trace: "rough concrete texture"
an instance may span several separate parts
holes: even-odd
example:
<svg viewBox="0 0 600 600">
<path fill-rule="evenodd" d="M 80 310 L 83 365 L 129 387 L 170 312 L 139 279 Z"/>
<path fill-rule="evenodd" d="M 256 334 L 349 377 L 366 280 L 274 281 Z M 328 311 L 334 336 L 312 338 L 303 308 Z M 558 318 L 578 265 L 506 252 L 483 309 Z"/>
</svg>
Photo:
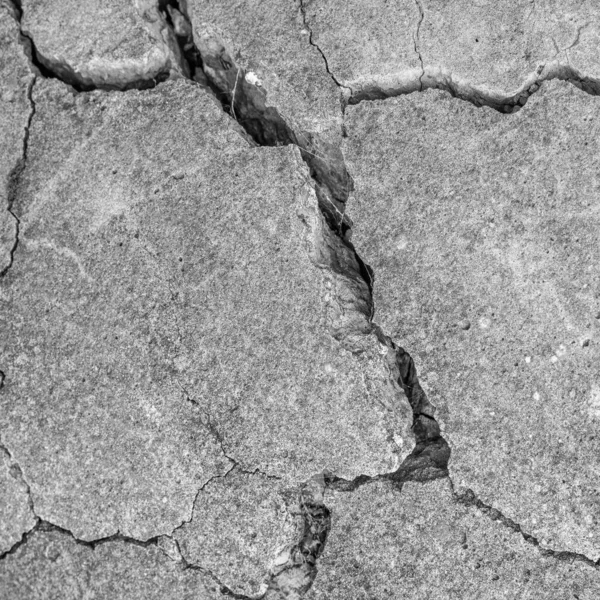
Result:
<svg viewBox="0 0 600 600">
<path fill-rule="evenodd" d="M 31 486 L 36 514 L 89 540 L 119 532 L 144 539 L 169 532 L 188 517 L 197 489 L 231 465 L 221 449 L 245 467 L 284 477 L 291 485 L 327 468 L 345 477 L 393 471 L 411 449 L 410 412 L 403 395 L 393 388 L 374 336 L 356 357 L 329 334 L 330 302 L 337 302 L 336 280 L 311 260 L 311 247 L 321 242 L 314 237 L 324 226 L 297 149 L 253 150 L 211 97 L 182 80 L 145 92 L 74 94 L 59 82 L 41 81 L 35 89 L 36 116 L 30 132 L 28 166 L 22 177 L 15 206 L 21 218 L 21 256 L 4 279 L 3 369 L 6 375 L 0 420 L 6 445 L 14 452 Z"/>
<path fill-rule="evenodd" d="M 155 3 L 144 0 L 133 0 L 126 2 L 115 0 L 87 0 L 84 5 L 77 0 L 62 0 L 58 2 L 43 0 L 23 0 L 22 32 L 34 43 L 34 51 L 37 62 L 54 74 L 83 89 L 102 87 L 112 89 L 130 88 L 142 82 L 151 83 L 153 79 L 167 77 L 172 69 L 179 68 L 171 50 L 176 46 L 173 34 L 164 23 Z"/>
<path fill-rule="evenodd" d="M 341 120 L 340 99 L 337 86 L 323 66 L 323 58 L 317 48 L 311 45 L 309 29 L 305 25 L 299 1 L 258 0 L 254 1 L 240 0 L 225 3 L 208 0 L 189 0 L 188 9 L 198 37 L 205 29 L 217 32 L 240 68 L 258 78 L 262 88 L 267 92 L 267 105 L 276 109 L 296 130 L 318 133 L 331 140 L 339 141 Z"/>
<path fill-rule="evenodd" d="M 11 265 L 18 224 L 16 219 L 9 210 L 12 202 L 11 193 L 11 173 L 17 173 L 22 166 L 23 150 L 23 138 L 30 114 L 31 108 L 28 96 L 33 77 L 28 65 L 27 59 L 19 42 L 19 29 L 8 7 L 1 5 L 0 10 L 0 72 L 2 76 L 0 80 L 0 142 L 0 274 Z"/>
<path fill-rule="evenodd" d="M 155 545 L 142 546 L 118 541 L 103 542 L 94 547 L 75 542 L 69 534 L 51 528 L 32 533 L 22 545 L 4 559 L 0 571 L 0 600 L 79 600 L 86 597 L 101 600 L 125 599 L 130 600 L 163 600 L 167 598 L 174 600 L 213 600 L 223 597 L 219 591 L 219 587 L 210 576 L 194 569 L 186 569 L 180 564 L 172 560 Z"/>
<path fill-rule="evenodd" d="M 24 481 L 19 466 L 12 461 L 8 453 L 0 446 L 0 555 L 9 550 L 21 539 L 24 532 L 31 530 L 35 524 L 35 518 L 29 503 L 29 491 L 27 485 Z"/>
<path fill-rule="evenodd" d="M 356 90 L 374 82 L 383 88 L 398 88 L 413 92 L 425 87 L 454 86 L 462 81 L 478 87 L 509 91 L 515 90 L 542 65 L 556 61 L 574 68 L 591 77 L 598 78 L 598 39 L 597 8 L 593 2 L 570 2 L 519 0 L 508 3 L 489 0 L 475 3 L 464 0 L 449 2 L 442 0 L 403 0 L 396 2 L 377 0 L 367 3 L 337 0 L 305 0 L 307 22 L 313 33 L 313 41 L 325 54 L 331 71 L 341 84 Z"/>
<path fill-rule="evenodd" d="M 381 325 L 415 355 L 423 386 L 429 393 L 453 452 L 449 468 L 456 484 L 466 486 L 552 548 L 584 553 L 595 560 L 600 557 L 598 475 L 599 335 L 600 285 L 597 199 L 599 158 L 597 100 L 571 87 L 556 83 L 543 87 L 518 114 L 507 117 L 487 108 L 479 109 L 439 92 L 430 91 L 384 102 L 363 104 L 348 109 L 345 153 L 358 190 L 349 210 L 356 220 L 354 243 L 375 271 L 375 304 Z"/>
<path fill-rule="evenodd" d="M 600 594 L 599 474 L 600 362 L 600 263 L 598 209 L 598 10 L 593 2 L 495 2 L 276 0 L 133 0 L 129 2 L 1 0 L 0 25 L 0 598 L 172 598 L 262 600 L 409 598 L 597 598 Z"/>
<path fill-rule="evenodd" d="M 296 495 L 280 481 L 257 473 L 243 473 L 237 467 L 224 477 L 215 479 L 200 491 L 195 503 L 192 519 L 174 534 L 183 555 L 188 562 L 201 564 L 217 576 L 219 580 L 236 593 L 256 594 L 264 590 L 273 561 L 287 548 L 292 546 L 301 537 L 302 521 Z"/>
<path fill-rule="evenodd" d="M 408 600 L 425 598 L 462 599 L 467 598 L 498 599 L 595 599 L 600 593 L 600 580 L 596 569 L 580 562 L 562 562 L 550 557 L 544 557 L 518 533 L 512 531 L 499 522 L 488 519 L 475 508 L 463 506 L 454 500 L 447 480 L 427 484 L 406 483 L 400 491 L 387 482 L 363 486 L 354 493 L 336 492 L 327 495 L 326 502 L 332 512 L 332 528 L 327 547 L 319 563 L 319 572 L 312 589 L 305 598 L 334 600 L 338 599 L 367 600 L 373 598 L 402 598 Z"/>
</svg>

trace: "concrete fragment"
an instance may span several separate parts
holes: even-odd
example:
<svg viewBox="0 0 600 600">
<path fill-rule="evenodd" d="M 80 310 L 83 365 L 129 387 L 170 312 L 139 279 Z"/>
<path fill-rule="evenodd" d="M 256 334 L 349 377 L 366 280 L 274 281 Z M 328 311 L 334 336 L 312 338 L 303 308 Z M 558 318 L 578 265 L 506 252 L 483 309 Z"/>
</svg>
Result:
<svg viewBox="0 0 600 600">
<path fill-rule="evenodd" d="M 412 599 L 427 598 L 538 599 L 575 598 L 591 600 L 600 594 L 600 585 L 597 569 L 580 562 L 560 561 L 553 557 L 544 557 L 537 548 L 499 522 L 491 520 L 472 507 L 466 507 L 454 501 L 446 479 L 426 484 L 406 483 L 401 492 L 390 484 L 382 482 L 364 486 L 354 493 L 332 492 L 325 499 L 332 512 L 332 527 L 313 587 L 305 597 L 311 600 L 394 598 Z"/>
<path fill-rule="evenodd" d="M 103 543 L 94 548 L 77 542 L 68 534 L 54 530 L 41 530 L 29 535 L 27 542 L 0 563 L 0 599 L 38 600 L 43 599 L 78 600 L 82 598 L 144 600 L 183 599 L 213 600 L 222 597 L 217 585 L 208 575 L 192 569 L 184 569 L 182 565 L 169 559 L 156 545 L 143 546 L 117 541 Z"/>
<path fill-rule="evenodd" d="M 185 559 L 208 570 L 230 589 L 237 593 L 252 595 L 265 590 L 273 562 L 286 547 L 290 547 L 301 538 L 303 524 L 296 495 L 292 492 L 286 494 L 285 486 L 281 482 L 258 473 L 253 474 L 243 473 L 237 468 L 224 477 L 215 479 L 200 491 L 196 500 L 191 522 L 184 525 L 175 535 Z"/>
<path fill-rule="evenodd" d="M 150 87 L 158 80 L 164 80 L 172 72 L 181 71 L 181 63 L 175 37 L 158 9 L 158 3 L 145 0 L 122 2 L 115 0 L 89 0 L 83 4 L 75 0 L 56 2 L 41 0 L 23 0 L 22 32 L 34 43 L 34 59 L 56 76 L 80 89 L 93 89 L 99 87 L 107 89 L 128 89 L 136 87 Z"/>
<path fill-rule="evenodd" d="M 600 556 L 600 542 L 597 458 L 600 448 L 597 433 L 600 382 L 597 315 L 600 290 L 597 195 L 599 121 L 597 99 L 558 82 L 545 85 L 517 115 L 505 116 L 486 108 L 479 109 L 435 91 L 348 108 L 349 137 L 344 149 L 357 190 L 349 212 L 356 221 L 354 240 L 358 251 L 375 270 L 375 302 L 381 326 L 414 356 L 423 386 L 434 405 L 452 451 L 449 469 L 456 484 L 470 488 L 485 502 L 497 508 L 550 548 L 582 553 L 595 560 Z M 467 332 L 454 325 L 466 318 L 473 324 Z"/>
<path fill-rule="evenodd" d="M 0 8 L 0 77 L 0 273 L 4 272 L 11 263 L 17 235 L 17 221 L 9 211 L 11 200 L 11 173 L 17 173 L 22 165 L 24 136 L 31 108 L 28 95 L 34 74 L 30 71 L 24 51 L 19 41 L 19 29 L 13 14 L 3 4 Z"/>
<path fill-rule="evenodd" d="M 188 519 L 197 490 L 214 476 L 223 475 L 230 465 L 221 448 L 247 470 L 259 469 L 292 485 L 326 469 L 346 478 L 395 470 L 412 447 L 411 414 L 403 394 L 392 386 L 379 343 L 368 332 L 368 319 L 342 274 L 329 272 L 317 258 L 333 250 L 322 239 L 328 232 L 297 149 L 253 149 L 209 94 L 181 79 L 146 92 L 71 94 L 63 84 L 43 81 L 35 96 L 37 111 L 31 133 L 29 162 L 21 182 L 16 207 L 22 221 L 23 252 L 3 283 L 6 382 L 1 400 L 0 421 L 4 440 L 28 475 L 37 515 L 89 540 L 119 532 L 142 540 L 171 530 Z M 355 328 L 357 343 L 347 347 L 331 335 L 338 321 L 347 335 Z"/>
</svg>

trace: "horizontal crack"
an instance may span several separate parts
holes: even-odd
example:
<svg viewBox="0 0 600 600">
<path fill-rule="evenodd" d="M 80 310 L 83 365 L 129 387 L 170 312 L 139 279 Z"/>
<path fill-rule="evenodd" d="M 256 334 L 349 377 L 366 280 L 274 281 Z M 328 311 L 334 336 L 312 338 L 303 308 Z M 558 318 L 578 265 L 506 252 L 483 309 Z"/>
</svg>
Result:
<svg viewBox="0 0 600 600">
<path fill-rule="evenodd" d="M 447 91 L 454 97 L 471 103 L 478 107 L 486 106 L 503 113 L 514 113 L 524 106 L 531 95 L 538 91 L 544 81 L 557 80 L 567 81 L 587 93 L 593 95 L 600 95 L 600 78 L 586 76 L 573 67 L 556 61 L 541 65 L 525 79 L 521 86 L 514 93 L 495 90 L 483 85 L 474 84 L 466 79 L 455 75 L 442 67 L 427 66 L 420 69 L 410 69 L 382 76 L 362 79 L 347 83 L 351 91 L 346 94 L 345 99 L 348 104 L 354 105 L 364 101 L 380 100 L 430 89 L 438 89 Z"/>
</svg>

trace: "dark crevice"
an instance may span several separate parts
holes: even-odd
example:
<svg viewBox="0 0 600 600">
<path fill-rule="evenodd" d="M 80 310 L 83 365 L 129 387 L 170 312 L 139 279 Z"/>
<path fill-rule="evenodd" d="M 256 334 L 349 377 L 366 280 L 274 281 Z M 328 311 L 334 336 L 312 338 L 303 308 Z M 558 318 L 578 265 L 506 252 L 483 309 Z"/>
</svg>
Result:
<svg viewBox="0 0 600 600">
<path fill-rule="evenodd" d="M 437 89 L 445 91 L 455 98 L 469 102 L 477 107 L 488 107 L 505 114 L 517 113 L 527 102 L 530 97 L 537 92 L 545 81 L 555 80 L 566 81 L 590 95 L 600 95 L 600 78 L 585 75 L 569 65 L 554 61 L 549 63 L 539 65 L 535 72 L 529 75 L 518 89 L 513 92 L 498 91 L 483 85 L 475 84 L 442 68 L 427 66 L 418 71 L 414 70 L 401 71 L 384 76 L 367 80 L 351 82 L 352 91 L 347 101 L 351 106 L 364 101 L 382 100 L 429 89 Z"/>
<path fill-rule="evenodd" d="M 177 39 L 193 78 L 197 81 L 200 72 L 226 113 L 237 121 L 258 146 L 280 146 L 293 145 L 297 146 L 317 186 L 317 195 L 321 209 L 330 227 L 343 237 L 352 225 L 344 215 L 346 203 L 353 188 L 353 181 L 346 168 L 341 149 L 334 144 L 311 132 L 294 130 L 274 107 L 268 106 L 266 92 L 259 84 L 252 83 L 244 69 L 238 66 L 219 39 L 207 31 L 202 32 L 198 38 L 194 40 L 193 29 L 184 3 L 176 0 L 168 0 L 162 10 L 167 11 L 171 23 L 180 22 L 176 29 Z"/>
<path fill-rule="evenodd" d="M 166 68 L 148 77 L 122 82 L 96 82 L 76 71 L 65 62 L 56 62 L 52 61 L 39 52 L 33 39 L 30 35 L 23 31 L 21 23 L 23 14 L 21 0 L 6 0 L 13 9 L 13 13 L 19 27 L 20 39 L 33 71 L 36 75 L 48 79 L 56 79 L 70 86 L 78 92 L 83 92 L 96 90 L 119 91 L 125 91 L 133 89 L 151 89 L 170 78 L 170 69 Z"/>
<path fill-rule="evenodd" d="M 9 261 L 5 268 L 0 271 L 0 279 L 5 276 L 12 266 L 15 259 L 15 254 L 19 244 L 20 226 L 20 220 L 14 210 L 14 204 L 18 193 L 19 183 L 27 162 L 30 132 L 31 126 L 36 110 L 35 102 L 33 99 L 33 91 L 36 81 L 35 75 L 29 83 L 27 90 L 27 97 L 30 107 L 30 109 L 24 130 L 21 156 L 8 175 L 7 190 L 7 201 L 6 210 L 11 215 L 15 222 L 15 235 L 12 247 L 9 252 Z M 2 377 L 2 382 L 4 381 L 4 377 Z"/>
<path fill-rule="evenodd" d="M 492 520 L 499 522 L 513 531 L 520 534 L 526 542 L 538 548 L 542 556 L 552 557 L 557 560 L 571 563 L 576 562 L 580 562 L 600 570 L 600 559 L 594 561 L 585 555 L 578 553 L 566 551 L 558 551 L 542 547 L 538 539 L 524 531 L 519 524 L 504 515 L 498 510 L 487 504 L 477 497 L 471 489 L 463 489 L 456 491 L 451 481 L 455 501 L 465 506 L 476 508 Z"/>
</svg>

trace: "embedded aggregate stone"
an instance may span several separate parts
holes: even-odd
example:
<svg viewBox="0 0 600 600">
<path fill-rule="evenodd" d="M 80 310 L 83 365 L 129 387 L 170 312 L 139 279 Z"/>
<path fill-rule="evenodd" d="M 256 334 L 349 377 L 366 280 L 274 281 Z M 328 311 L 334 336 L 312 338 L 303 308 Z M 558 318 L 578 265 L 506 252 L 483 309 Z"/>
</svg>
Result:
<svg viewBox="0 0 600 600">
<path fill-rule="evenodd" d="M 168 75 L 172 68 L 176 69 L 171 51 L 174 37 L 170 35 L 171 45 L 167 44 L 169 34 L 158 13 L 158 3 L 142 0 L 123 2 L 116 0 L 87 0 L 83 3 L 76 0 L 63 0 L 56 2 L 45 0 L 23 0 L 22 32 L 34 42 L 38 60 L 47 68 L 70 83 L 74 83 L 84 88 L 104 87 L 115 89 L 134 87 L 141 81 L 150 81 L 154 78 Z"/>
<path fill-rule="evenodd" d="M 43 80 L 35 88 L 36 117 L 32 123 L 28 162 L 19 186 L 15 209 L 21 218 L 21 242 L 15 263 L 2 282 L 2 368 L 7 377 L 0 398 L 1 436 L 28 480 L 37 516 L 72 531 L 78 538 L 89 540 L 119 533 L 141 539 L 167 533 L 189 519 L 198 488 L 232 468 L 230 457 L 249 470 L 259 469 L 294 486 L 326 468 L 346 478 L 395 470 L 412 447 L 411 416 L 406 398 L 390 383 L 389 372 L 374 336 L 366 336 L 361 353 L 348 350 L 330 334 L 332 304 L 339 302 L 336 279 L 310 257 L 325 226 L 299 152 L 293 148 L 253 149 L 234 123 L 201 88 L 179 79 L 148 91 L 74 93 L 57 81 Z"/>
<path fill-rule="evenodd" d="M 175 535 L 184 558 L 190 563 L 200 565 L 216 575 L 221 582 L 236 593 L 251 595 L 265 590 L 273 561 L 301 538 L 303 525 L 297 493 L 287 489 L 281 482 L 258 473 L 243 473 L 237 468 L 224 477 L 214 479 L 201 490 L 196 500 L 191 522 L 184 525 Z"/>
<path fill-rule="evenodd" d="M 186 569 L 179 563 L 172 560 L 155 545 L 144 547 L 120 541 L 112 541 L 100 544 L 94 548 L 75 542 L 69 534 L 54 530 L 46 531 L 40 530 L 30 535 L 27 541 L 4 559 L 0 567 L 0 600 L 78 600 L 85 598 L 108 600 L 126 598 L 130 600 L 163 600 L 167 598 L 175 600 L 215 600 L 222 597 L 218 586 L 211 577 L 196 570 Z"/>
<path fill-rule="evenodd" d="M 552 557 L 544 557 L 535 546 L 526 542 L 520 533 L 513 531 L 498 521 L 491 520 L 475 508 L 462 505 L 454 500 L 447 479 L 425 484 L 407 482 L 400 490 L 389 483 L 379 482 L 363 486 L 353 493 L 330 491 L 325 500 L 332 513 L 332 527 L 313 587 L 305 597 L 312 600 L 391 598 L 415 599 L 428 598 L 461 599 L 465 598 L 553 600 L 557 598 L 594 599 L 600 592 L 600 580 L 597 569 L 581 562 L 559 561 Z"/>
<path fill-rule="evenodd" d="M 486 108 L 479 109 L 435 90 L 347 109 L 348 135 L 343 149 L 357 189 L 348 211 L 356 223 L 353 240 L 358 251 L 375 270 L 374 298 L 380 325 L 414 356 L 423 387 L 437 410 L 436 416 L 452 449 L 449 469 L 455 485 L 472 489 L 478 497 L 515 521 L 545 547 L 581 553 L 596 561 L 600 556 L 599 506 L 597 469 L 600 390 L 598 310 L 600 299 L 600 246 L 598 238 L 598 100 L 564 83 L 546 84 L 519 113 L 507 116 Z"/>
<path fill-rule="evenodd" d="M 18 26 L 13 14 L 4 4 L 0 8 L 0 72 L 2 76 L 0 80 L 0 274 L 9 267 L 17 233 L 17 222 L 8 210 L 11 190 L 11 173 L 18 168 L 23 157 L 23 141 L 31 107 L 28 98 L 28 92 L 34 76 L 28 68 L 27 59 L 20 44 Z"/>
</svg>

